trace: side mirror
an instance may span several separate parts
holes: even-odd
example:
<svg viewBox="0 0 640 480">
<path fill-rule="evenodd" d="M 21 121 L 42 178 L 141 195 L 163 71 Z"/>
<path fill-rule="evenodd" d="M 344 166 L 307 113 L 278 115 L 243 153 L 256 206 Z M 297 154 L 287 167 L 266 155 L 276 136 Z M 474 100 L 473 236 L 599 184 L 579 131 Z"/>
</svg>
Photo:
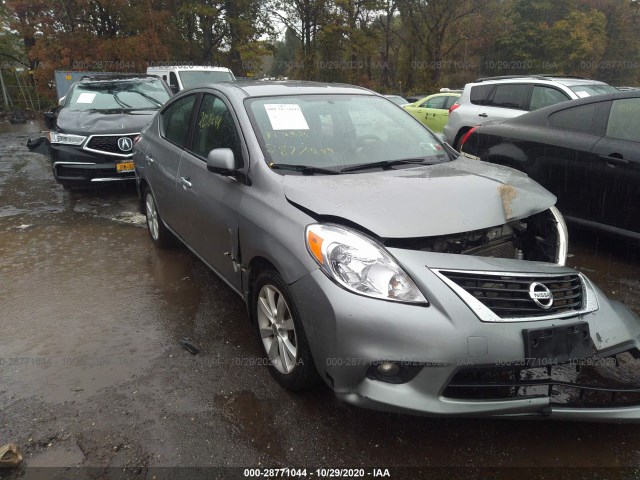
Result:
<svg viewBox="0 0 640 480">
<path fill-rule="evenodd" d="M 210 151 L 207 157 L 207 167 L 208 171 L 225 176 L 234 176 L 238 167 L 233 151 L 228 148 L 218 148 Z"/>
<path fill-rule="evenodd" d="M 170 85 L 170 90 L 171 90 L 173 94 L 177 94 L 179 92 L 179 88 L 178 85 L 174 84 Z"/>
<path fill-rule="evenodd" d="M 62 106 L 66 98 L 66 96 L 63 96 L 59 99 L 58 104 L 60 106 Z"/>
</svg>

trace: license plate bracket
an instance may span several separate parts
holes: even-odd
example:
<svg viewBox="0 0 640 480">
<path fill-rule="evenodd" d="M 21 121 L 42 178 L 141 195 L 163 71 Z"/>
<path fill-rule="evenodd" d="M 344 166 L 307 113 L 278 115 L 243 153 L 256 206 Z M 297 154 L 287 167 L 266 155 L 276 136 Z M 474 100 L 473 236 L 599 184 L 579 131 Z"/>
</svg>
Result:
<svg viewBox="0 0 640 480">
<path fill-rule="evenodd" d="M 537 329 L 522 329 L 525 352 L 525 357 L 531 366 L 543 366 L 564 363 L 577 359 L 592 357 L 597 352 L 591 338 L 588 322 L 579 322 L 571 324 Z"/>
</svg>

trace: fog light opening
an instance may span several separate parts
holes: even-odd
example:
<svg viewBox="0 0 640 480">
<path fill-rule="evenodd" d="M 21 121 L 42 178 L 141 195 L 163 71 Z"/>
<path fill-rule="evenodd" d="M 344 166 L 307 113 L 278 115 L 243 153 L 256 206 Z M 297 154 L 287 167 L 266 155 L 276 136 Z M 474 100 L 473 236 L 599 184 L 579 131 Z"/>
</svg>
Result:
<svg viewBox="0 0 640 480">
<path fill-rule="evenodd" d="M 400 366 L 394 363 L 390 362 L 382 362 L 377 366 L 377 370 L 378 374 L 384 377 L 390 377 L 397 376 L 400 372 Z"/>
<path fill-rule="evenodd" d="M 383 361 L 377 361 L 370 365 L 367 374 L 367 378 L 374 380 L 381 381 L 386 383 L 399 384 L 405 383 L 411 380 L 417 375 L 424 365 L 419 363 L 403 362 L 385 360 Z"/>
</svg>

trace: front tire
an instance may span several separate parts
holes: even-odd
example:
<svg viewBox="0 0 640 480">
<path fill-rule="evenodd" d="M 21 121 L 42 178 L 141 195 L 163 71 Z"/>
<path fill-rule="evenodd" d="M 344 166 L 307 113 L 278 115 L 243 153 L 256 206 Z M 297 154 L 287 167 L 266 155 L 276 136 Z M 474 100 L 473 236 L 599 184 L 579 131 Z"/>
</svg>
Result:
<svg viewBox="0 0 640 480">
<path fill-rule="evenodd" d="M 269 371 L 276 381 L 284 388 L 295 391 L 307 389 L 317 384 L 319 378 L 301 322 L 286 285 L 282 278 L 277 272 L 268 270 L 261 273 L 256 280 L 252 293 L 251 303 L 252 315 L 261 344 L 266 355 Z"/>
<path fill-rule="evenodd" d="M 148 232 L 154 244 L 160 248 L 169 248 L 175 245 L 175 238 L 171 232 L 166 227 L 157 209 L 157 205 L 154 197 L 150 189 L 146 188 L 144 192 L 144 199 L 145 213 L 147 221 Z"/>
</svg>

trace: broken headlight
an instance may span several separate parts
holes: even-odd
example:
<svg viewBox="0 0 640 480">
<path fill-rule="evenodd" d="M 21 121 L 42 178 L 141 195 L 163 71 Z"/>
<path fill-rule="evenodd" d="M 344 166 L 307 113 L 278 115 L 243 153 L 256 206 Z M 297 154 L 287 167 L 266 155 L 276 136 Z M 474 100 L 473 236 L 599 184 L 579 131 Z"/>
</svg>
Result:
<svg viewBox="0 0 640 480">
<path fill-rule="evenodd" d="M 387 300 L 409 303 L 429 303 L 411 279 L 384 248 L 368 237 L 354 230 L 336 225 L 325 225 L 315 224 L 307 227 L 305 237 L 308 251 L 328 276 L 346 289 L 367 296 Z"/>
</svg>

